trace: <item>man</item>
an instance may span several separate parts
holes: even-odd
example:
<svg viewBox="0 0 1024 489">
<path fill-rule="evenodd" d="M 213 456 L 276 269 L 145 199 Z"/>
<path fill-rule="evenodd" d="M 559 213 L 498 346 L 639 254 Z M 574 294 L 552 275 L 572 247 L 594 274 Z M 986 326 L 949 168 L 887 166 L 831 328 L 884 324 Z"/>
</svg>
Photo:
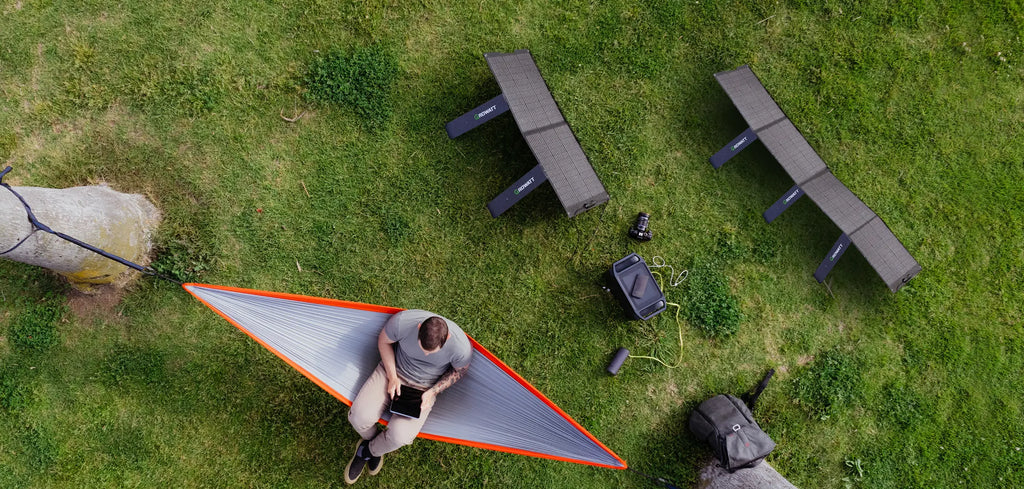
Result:
<svg viewBox="0 0 1024 489">
<path fill-rule="evenodd" d="M 472 348 L 467 336 L 454 322 L 424 310 L 407 310 L 395 314 L 386 322 L 378 337 L 378 347 L 382 361 L 360 389 L 351 407 L 348 419 L 362 439 L 356 446 L 356 451 L 345 470 L 345 482 L 351 484 L 357 480 L 365 467 L 372 476 L 381 470 L 383 455 L 413 442 L 422 427 L 434 404 L 437 395 L 463 377 L 468 370 L 472 354 Z M 420 418 L 409 418 L 396 415 L 392 416 L 386 430 L 379 431 L 376 424 L 383 412 L 389 407 L 391 399 L 399 395 L 402 385 L 423 389 Z"/>
</svg>

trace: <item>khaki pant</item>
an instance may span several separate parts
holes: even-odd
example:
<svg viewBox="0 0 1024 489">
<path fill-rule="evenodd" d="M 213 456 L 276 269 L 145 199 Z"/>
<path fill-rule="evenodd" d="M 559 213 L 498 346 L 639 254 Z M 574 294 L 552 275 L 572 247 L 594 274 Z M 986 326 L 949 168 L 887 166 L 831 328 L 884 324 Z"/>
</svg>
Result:
<svg viewBox="0 0 1024 489">
<path fill-rule="evenodd" d="M 389 407 L 390 401 L 387 392 L 387 376 L 383 365 L 379 364 L 372 374 L 362 386 L 352 404 L 348 418 L 355 431 L 365 440 L 370 440 L 370 452 L 375 456 L 380 456 L 412 443 L 420 431 L 430 411 L 428 408 L 423 409 L 418 420 L 395 415 L 391 417 L 386 430 L 378 432 L 376 424 L 383 413 Z"/>
</svg>

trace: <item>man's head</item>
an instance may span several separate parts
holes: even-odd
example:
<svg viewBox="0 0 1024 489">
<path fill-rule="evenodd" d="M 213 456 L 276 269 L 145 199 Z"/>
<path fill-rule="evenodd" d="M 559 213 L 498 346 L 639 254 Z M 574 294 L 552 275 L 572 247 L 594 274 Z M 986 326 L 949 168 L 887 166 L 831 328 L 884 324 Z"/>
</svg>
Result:
<svg viewBox="0 0 1024 489">
<path fill-rule="evenodd" d="M 441 348 L 449 337 L 449 333 L 446 321 L 439 316 L 433 316 L 423 321 L 419 326 L 418 337 L 420 346 L 427 354 L 435 352 Z"/>
</svg>

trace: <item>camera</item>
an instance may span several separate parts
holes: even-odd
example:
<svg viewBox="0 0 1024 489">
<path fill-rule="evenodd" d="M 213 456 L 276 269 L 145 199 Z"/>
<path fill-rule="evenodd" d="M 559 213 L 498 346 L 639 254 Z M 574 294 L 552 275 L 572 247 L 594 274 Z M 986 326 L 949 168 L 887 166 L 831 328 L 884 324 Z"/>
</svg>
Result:
<svg viewBox="0 0 1024 489">
<path fill-rule="evenodd" d="M 649 228 L 649 214 L 642 212 L 640 212 L 637 217 L 635 224 L 629 229 L 628 234 L 631 238 L 641 241 L 649 241 L 653 237 L 652 232 Z"/>
</svg>

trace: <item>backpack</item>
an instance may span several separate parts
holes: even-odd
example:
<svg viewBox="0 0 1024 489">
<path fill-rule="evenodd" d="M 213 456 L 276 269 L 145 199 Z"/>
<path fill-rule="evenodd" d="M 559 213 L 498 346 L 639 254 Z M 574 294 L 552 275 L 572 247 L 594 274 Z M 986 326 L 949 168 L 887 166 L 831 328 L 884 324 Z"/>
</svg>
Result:
<svg viewBox="0 0 1024 489">
<path fill-rule="evenodd" d="M 732 473 L 740 469 L 757 466 L 774 448 L 775 444 L 767 434 L 763 432 L 745 403 L 732 395 L 725 394 L 715 396 L 701 403 L 689 418 L 689 429 L 698 439 L 707 443 L 712 449 L 716 458 L 720 461 L 723 468 Z M 752 400 L 751 406 L 771 375 L 772 371 L 764 380 Z"/>
</svg>

